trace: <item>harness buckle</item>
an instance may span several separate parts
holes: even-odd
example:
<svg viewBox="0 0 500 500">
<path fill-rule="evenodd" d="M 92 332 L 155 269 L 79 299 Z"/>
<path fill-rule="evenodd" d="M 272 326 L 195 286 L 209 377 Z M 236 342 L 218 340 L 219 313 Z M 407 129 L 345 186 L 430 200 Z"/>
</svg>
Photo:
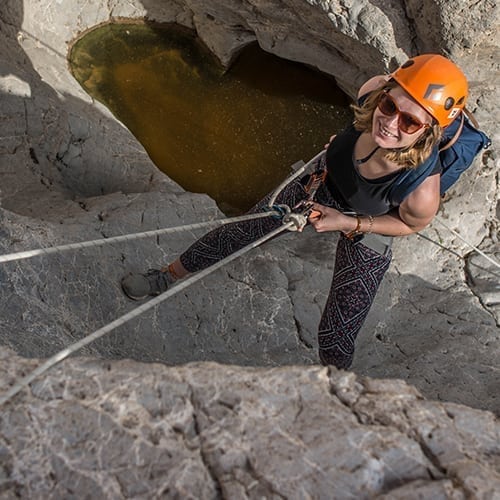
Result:
<svg viewBox="0 0 500 500">
<path fill-rule="evenodd" d="M 307 183 L 304 188 L 309 197 L 309 200 L 312 200 L 318 189 L 325 181 L 327 176 L 327 169 L 320 169 L 322 170 L 317 170 L 311 174 Z"/>
</svg>

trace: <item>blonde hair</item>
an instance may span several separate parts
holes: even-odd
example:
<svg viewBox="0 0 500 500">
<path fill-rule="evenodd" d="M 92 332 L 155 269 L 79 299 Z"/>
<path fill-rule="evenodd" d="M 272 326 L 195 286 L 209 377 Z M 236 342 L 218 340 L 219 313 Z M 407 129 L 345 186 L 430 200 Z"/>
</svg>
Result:
<svg viewBox="0 0 500 500">
<path fill-rule="evenodd" d="M 434 148 L 440 141 L 442 134 L 442 128 L 434 121 L 432 125 L 425 130 L 413 144 L 401 149 L 388 150 L 384 157 L 402 167 L 411 168 L 415 168 L 426 160 L 431 154 Z M 399 85 L 392 79 L 382 87 L 370 93 L 361 105 L 352 105 L 355 119 L 354 124 L 355 129 L 362 132 L 372 132 L 373 115 L 382 94 Z"/>
</svg>

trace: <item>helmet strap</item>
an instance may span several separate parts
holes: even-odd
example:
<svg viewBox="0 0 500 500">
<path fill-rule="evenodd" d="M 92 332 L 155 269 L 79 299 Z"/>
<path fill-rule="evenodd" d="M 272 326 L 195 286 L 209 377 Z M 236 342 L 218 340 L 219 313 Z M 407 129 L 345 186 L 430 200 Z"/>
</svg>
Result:
<svg viewBox="0 0 500 500">
<path fill-rule="evenodd" d="M 461 122 L 457 130 L 454 135 L 446 144 L 446 145 L 441 148 L 440 147 L 440 151 L 443 151 L 449 148 L 456 142 L 460 135 L 462 131 L 464 124 L 465 119 L 464 114 L 465 113 L 461 113 Z M 470 113 L 467 109 L 467 115 L 470 116 Z M 477 122 L 474 117 L 474 120 L 477 125 Z"/>
</svg>

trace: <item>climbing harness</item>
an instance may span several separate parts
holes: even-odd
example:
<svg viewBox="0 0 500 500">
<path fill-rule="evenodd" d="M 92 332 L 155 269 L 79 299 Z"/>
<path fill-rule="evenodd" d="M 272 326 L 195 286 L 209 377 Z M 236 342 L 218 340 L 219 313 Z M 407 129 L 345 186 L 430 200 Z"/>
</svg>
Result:
<svg viewBox="0 0 500 500">
<path fill-rule="evenodd" d="M 292 209 L 286 205 L 276 204 L 276 200 L 281 191 L 292 181 L 301 175 L 310 167 L 316 163 L 324 153 L 323 150 L 278 186 L 271 196 L 268 205 L 269 210 L 261 213 L 254 213 L 242 216 L 216 220 L 119 236 L 83 242 L 8 254 L 0 256 L 0 263 L 29 258 L 40 255 L 46 255 L 74 249 L 78 249 L 125 241 L 157 235 L 217 226 L 271 216 L 282 220 L 281 226 L 209 267 L 191 276 L 185 278 L 158 296 L 132 310 L 71 345 L 48 359 L 41 365 L 26 376 L 15 383 L 0 399 L 0 405 L 7 402 L 38 377 L 72 354 L 118 327 L 135 318 L 230 262 L 236 259 L 252 249 L 273 238 L 284 231 L 301 231 L 307 222 L 307 217 L 311 214 L 313 197 L 324 179 L 321 169 L 312 174 L 306 187 L 309 197 Z M 466 240 L 436 217 L 439 222 L 488 260 L 500 269 L 500 264 L 492 259 Z M 433 241 L 429 237 L 424 238 Z"/>
<path fill-rule="evenodd" d="M 327 170 L 325 165 L 321 166 L 321 159 L 324 155 L 324 149 L 311 159 L 308 163 L 304 164 L 297 169 L 294 174 L 285 179 L 272 194 L 268 203 L 268 207 L 282 212 L 283 222 L 293 221 L 294 225 L 290 230 L 301 231 L 306 226 L 308 216 L 312 214 L 312 203 L 315 195 L 320 186 L 324 183 L 327 175 Z M 308 193 L 308 197 L 300 202 L 293 208 L 293 213 L 288 207 L 276 203 L 276 199 L 284 188 L 294 180 L 306 172 L 309 168 L 315 166 L 317 167 L 310 175 L 307 183 L 303 189 Z"/>
<path fill-rule="evenodd" d="M 269 209 L 273 209 L 276 203 L 276 199 L 283 189 L 294 180 L 299 177 L 307 171 L 307 169 L 311 167 L 316 164 L 324 153 L 324 150 L 323 150 L 317 154 L 310 160 L 305 164 L 299 168 L 291 175 L 284 180 L 275 190 L 272 194 L 269 200 L 268 205 Z"/>
</svg>

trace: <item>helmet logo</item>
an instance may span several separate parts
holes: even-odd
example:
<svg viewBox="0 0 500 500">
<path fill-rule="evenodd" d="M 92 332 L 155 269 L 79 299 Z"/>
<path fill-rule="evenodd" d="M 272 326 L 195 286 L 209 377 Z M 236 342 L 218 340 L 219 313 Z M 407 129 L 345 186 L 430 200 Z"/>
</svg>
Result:
<svg viewBox="0 0 500 500">
<path fill-rule="evenodd" d="M 424 98 L 429 100 L 438 102 L 442 99 L 445 86 L 440 84 L 429 84 L 425 92 L 424 97 Z"/>
</svg>

